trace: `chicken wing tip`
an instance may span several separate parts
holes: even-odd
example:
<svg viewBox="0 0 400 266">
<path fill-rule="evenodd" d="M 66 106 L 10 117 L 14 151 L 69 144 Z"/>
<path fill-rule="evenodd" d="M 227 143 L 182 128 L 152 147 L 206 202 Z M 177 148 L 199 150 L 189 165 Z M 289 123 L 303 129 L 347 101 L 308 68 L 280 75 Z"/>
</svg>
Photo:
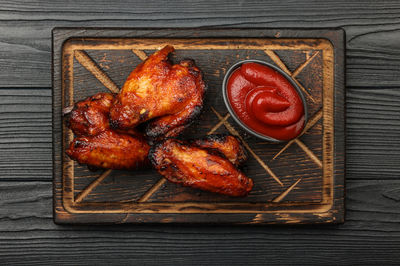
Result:
<svg viewBox="0 0 400 266">
<path fill-rule="evenodd" d="M 175 48 L 171 45 L 168 44 L 166 45 L 160 49 L 155 53 L 152 56 L 154 57 L 158 55 L 162 57 L 167 57 L 168 55 L 169 54 L 175 51 Z"/>
</svg>

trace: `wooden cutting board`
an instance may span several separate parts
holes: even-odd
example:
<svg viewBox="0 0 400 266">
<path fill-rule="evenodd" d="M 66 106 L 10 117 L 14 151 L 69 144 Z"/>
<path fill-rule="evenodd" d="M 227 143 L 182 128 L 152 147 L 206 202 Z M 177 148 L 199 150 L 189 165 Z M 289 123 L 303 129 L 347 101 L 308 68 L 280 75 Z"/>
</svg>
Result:
<svg viewBox="0 0 400 266">
<path fill-rule="evenodd" d="M 221 223 L 254 224 L 339 223 L 344 221 L 345 120 L 344 111 L 344 32 L 339 29 L 149 29 L 93 28 L 58 28 L 53 30 L 53 143 L 54 177 L 54 219 L 56 223 Z M 240 137 L 249 153 L 249 159 L 242 171 L 253 179 L 255 186 L 247 197 L 233 198 L 172 184 L 165 181 L 155 170 L 127 171 L 108 170 L 93 172 L 69 159 L 65 154 L 66 147 L 73 138 L 73 133 L 63 124 L 62 109 L 98 92 L 118 92 L 130 72 L 149 55 L 166 44 L 172 44 L 176 49 L 171 58 L 175 63 L 184 58 L 192 58 L 202 70 L 209 88 L 206 94 L 204 110 L 198 121 L 184 132 L 182 138 L 200 137 L 212 133 L 229 133 Z M 225 72 L 233 63 L 244 59 L 259 59 L 275 64 L 293 77 L 304 91 L 307 99 L 309 118 L 305 134 L 290 142 L 281 144 L 272 144 L 248 135 L 237 126 L 229 114 L 223 102 L 221 85 Z"/>
</svg>

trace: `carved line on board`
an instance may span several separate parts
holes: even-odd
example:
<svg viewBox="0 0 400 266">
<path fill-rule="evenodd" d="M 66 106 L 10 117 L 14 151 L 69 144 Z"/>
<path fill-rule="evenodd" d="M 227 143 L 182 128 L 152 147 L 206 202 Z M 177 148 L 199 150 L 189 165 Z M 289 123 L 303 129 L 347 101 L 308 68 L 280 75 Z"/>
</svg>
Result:
<svg viewBox="0 0 400 266">
<path fill-rule="evenodd" d="M 307 59 L 307 60 L 293 71 L 291 76 L 293 77 L 291 78 L 294 78 L 309 64 L 314 58 L 315 57 L 319 54 L 319 51 L 315 51 L 317 52 L 314 52 L 312 56 L 308 58 Z"/>
<path fill-rule="evenodd" d="M 280 58 L 278 57 L 274 51 L 270 50 L 264 50 L 264 51 L 280 68 L 290 76 L 291 76 L 296 83 L 305 94 L 315 103 L 316 103 L 316 101 L 312 96 L 308 89 L 307 89 L 294 77 L 292 72 L 290 72 L 290 71 Z M 307 61 L 300 66 L 300 67 L 305 64 L 307 64 L 315 57 L 310 57 Z M 298 75 L 302 69 L 304 69 L 305 65 L 300 71 L 297 71 L 296 75 Z"/>
<path fill-rule="evenodd" d="M 65 90 L 68 90 L 68 100 L 67 105 L 74 105 L 74 85 L 73 78 L 74 80 L 73 71 L 73 65 L 74 55 L 70 53 L 66 53 L 67 58 L 68 66 L 63 66 L 62 76 L 63 80 L 68 80 L 69 82 L 63 83 L 62 88 L 62 105 L 64 106 L 66 103 L 65 94 Z M 62 166 L 63 168 L 62 174 L 63 190 L 69 190 L 69 193 L 63 193 L 62 196 L 64 202 L 74 202 L 74 179 L 72 178 L 70 183 L 67 182 L 67 178 L 72 176 L 73 178 L 75 164 L 73 160 L 67 156 L 64 152 L 64 162 Z M 65 123 L 62 123 L 63 136 L 62 140 L 63 152 L 68 144 L 73 141 L 74 136 L 73 135 L 72 130 L 67 128 Z M 64 134 L 67 134 L 65 139 Z"/>
<path fill-rule="evenodd" d="M 139 58 L 143 61 L 147 59 L 147 57 L 148 57 L 144 51 L 137 49 L 132 49 L 132 52 Z"/>
<path fill-rule="evenodd" d="M 315 125 L 322 117 L 322 109 L 321 109 L 310 119 L 305 127 L 303 134 L 305 133 Z M 297 138 L 290 141 L 270 160 L 274 160 L 275 159 L 281 154 L 289 147 L 294 143 Z M 300 138 L 301 136 L 297 137 Z"/>
<path fill-rule="evenodd" d="M 109 170 L 104 171 L 101 175 L 92 182 L 83 190 L 78 194 L 75 200 L 75 203 L 79 203 L 98 185 L 112 172 L 112 169 L 107 169 Z"/>
<path fill-rule="evenodd" d="M 118 93 L 119 92 L 119 88 L 118 87 L 111 79 L 97 64 L 85 51 L 81 50 L 75 50 L 74 55 L 78 62 L 90 72 L 107 88 L 112 92 L 114 93 Z"/>
<path fill-rule="evenodd" d="M 208 135 L 213 134 L 221 125 L 225 123 L 230 116 L 229 112 L 225 117 L 216 124 L 207 134 Z"/>
<path fill-rule="evenodd" d="M 289 38 L 285 39 L 253 38 L 200 38 L 195 40 L 188 38 L 184 39 L 180 38 L 170 38 L 166 37 L 164 38 L 111 38 L 103 39 L 99 43 L 99 38 L 85 38 L 85 42 L 76 42 L 68 46 L 67 49 L 71 47 L 75 49 L 82 50 L 94 49 L 99 50 L 130 50 L 134 49 L 149 50 L 157 50 L 169 44 L 174 46 L 176 50 L 238 50 L 242 49 L 247 50 L 267 50 L 265 49 L 276 50 L 302 51 L 307 50 L 326 50 L 331 49 L 331 44 L 328 40 L 322 39 L 309 39 L 305 41 L 303 40 Z"/>
<path fill-rule="evenodd" d="M 164 178 L 160 178 L 150 189 L 146 191 L 146 193 L 142 195 L 142 197 L 136 202 L 145 202 L 159 189 L 165 184 L 167 180 L 163 177 Z"/>
<path fill-rule="evenodd" d="M 316 155 L 300 140 L 299 139 L 295 139 L 296 144 L 301 147 L 306 154 L 321 168 L 323 167 L 322 163 Z"/>
<path fill-rule="evenodd" d="M 302 179 L 303 178 L 300 178 L 287 189 L 278 196 L 272 200 L 272 202 L 277 203 L 281 202 L 296 186 Z"/>
</svg>

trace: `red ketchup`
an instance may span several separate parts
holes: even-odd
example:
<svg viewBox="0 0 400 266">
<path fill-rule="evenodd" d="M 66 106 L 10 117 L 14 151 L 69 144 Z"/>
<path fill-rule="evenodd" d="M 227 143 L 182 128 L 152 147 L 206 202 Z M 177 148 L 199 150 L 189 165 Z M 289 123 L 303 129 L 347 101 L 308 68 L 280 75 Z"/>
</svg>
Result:
<svg viewBox="0 0 400 266">
<path fill-rule="evenodd" d="M 234 111 L 239 119 L 250 128 L 258 133 L 271 137 L 278 140 L 289 140 L 298 136 L 303 131 L 305 119 L 303 102 L 297 91 L 289 81 L 281 74 L 275 70 L 267 66 L 256 63 L 244 63 L 232 73 L 227 84 L 227 96 Z"/>
</svg>

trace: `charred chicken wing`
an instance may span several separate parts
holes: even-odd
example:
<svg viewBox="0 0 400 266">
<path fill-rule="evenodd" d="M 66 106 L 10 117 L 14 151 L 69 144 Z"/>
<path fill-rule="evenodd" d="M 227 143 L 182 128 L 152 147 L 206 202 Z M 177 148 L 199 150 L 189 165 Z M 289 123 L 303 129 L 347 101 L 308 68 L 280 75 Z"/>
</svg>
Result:
<svg viewBox="0 0 400 266">
<path fill-rule="evenodd" d="M 173 139 L 168 139 L 152 147 L 149 153 L 149 157 L 151 162 L 158 172 L 171 182 L 204 190 L 232 196 L 246 196 L 251 190 L 253 185 L 253 181 L 236 168 L 230 161 L 216 154 L 209 150 L 203 149 L 179 140 Z"/>
<path fill-rule="evenodd" d="M 195 66 L 193 61 L 189 60 L 183 60 L 178 64 L 172 65 L 168 60 L 168 54 L 174 51 L 173 46 L 165 46 L 164 48 L 156 52 L 134 69 L 127 79 L 120 93 L 117 95 L 116 100 L 110 111 L 110 123 L 113 128 L 123 129 L 132 128 L 141 123 L 151 120 L 147 126 L 146 130 L 146 134 L 153 139 L 159 139 L 163 136 L 173 137 L 178 135 L 199 113 L 202 107 L 204 94 L 206 86 L 203 80 L 201 71 Z"/>
<path fill-rule="evenodd" d="M 208 149 L 216 150 L 224 155 L 230 162 L 236 166 L 239 166 L 244 163 L 247 159 L 247 154 L 245 150 L 240 141 L 235 136 L 230 135 L 213 134 L 215 135 L 210 135 L 205 137 L 201 139 L 192 140 L 192 144 L 201 148 Z"/>
<path fill-rule="evenodd" d="M 137 169 L 147 165 L 149 163 L 147 158 L 150 147 L 145 140 L 125 134 L 118 133 L 111 130 L 106 130 L 95 136 L 84 136 L 75 138 L 71 143 L 69 148 L 66 152 L 71 158 L 76 160 L 81 164 L 86 164 L 93 167 L 111 169 Z"/>
<path fill-rule="evenodd" d="M 109 93 L 98 93 L 81 101 L 76 103 L 73 108 L 72 111 L 68 112 L 68 118 L 67 123 L 71 130 L 78 136 L 93 136 L 98 134 L 109 128 L 109 121 L 108 117 L 110 108 L 114 100 L 114 95 Z"/>
</svg>

